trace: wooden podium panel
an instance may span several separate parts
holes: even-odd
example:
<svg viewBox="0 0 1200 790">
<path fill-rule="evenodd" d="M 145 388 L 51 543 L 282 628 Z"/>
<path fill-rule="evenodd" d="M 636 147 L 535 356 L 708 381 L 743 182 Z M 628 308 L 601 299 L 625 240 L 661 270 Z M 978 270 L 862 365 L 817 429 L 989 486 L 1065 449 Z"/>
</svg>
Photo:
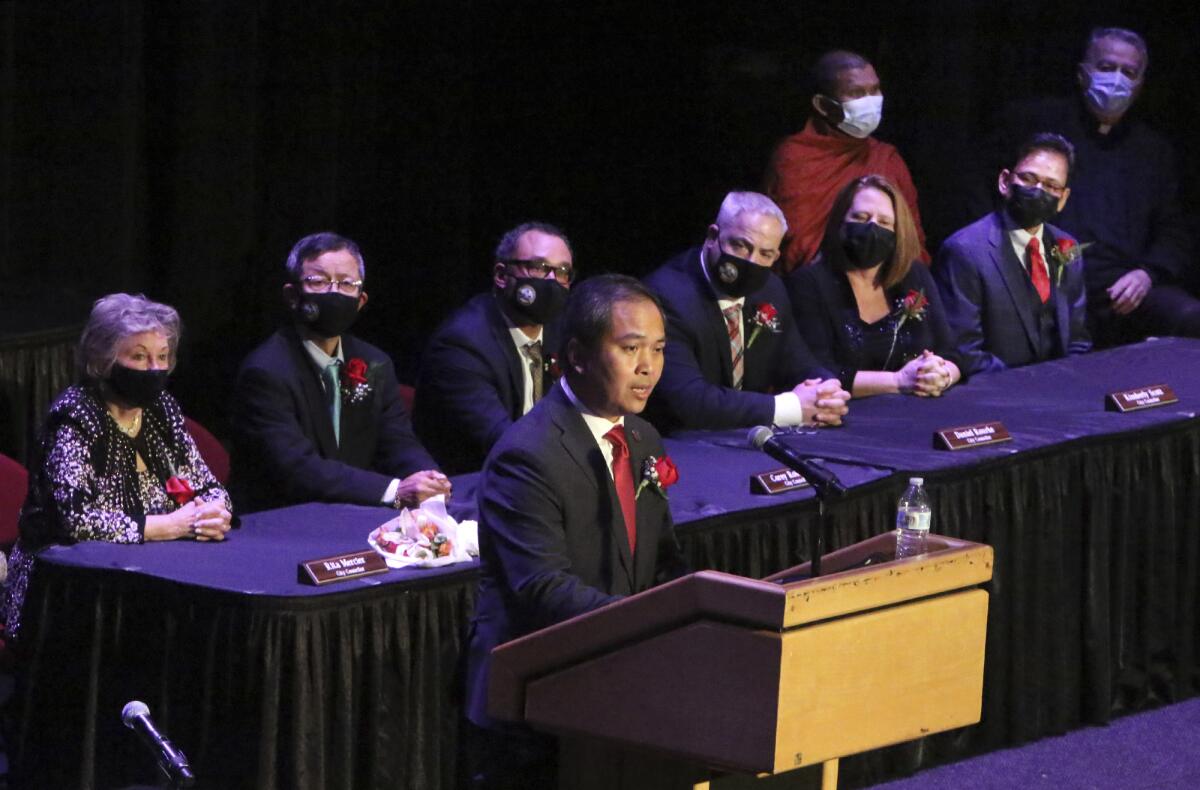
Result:
<svg viewBox="0 0 1200 790">
<path fill-rule="evenodd" d="M 991 578 L 992 550 L 987 546 L 931 535 L 928 555 L 893 561 L 895 534 L 891 532 L 822 557 L 826 575 L 809 580 L 804 564 L 759 581 L 715 572 L 699 572 L 495 648 L 489 685 L 489 709 L 492 715 L 559 734 L 594 738 L 716 768 L 754 774 L 778 773 L 977 722 L 980 718 L 988 594 L 978 586 Z"/>
<path fill-rule="evenodd" d="M 773 774 L 979 722 L 981 707 L 988 593 L 975 589 L 834 620 L 784 632 Z"/>
</svg>

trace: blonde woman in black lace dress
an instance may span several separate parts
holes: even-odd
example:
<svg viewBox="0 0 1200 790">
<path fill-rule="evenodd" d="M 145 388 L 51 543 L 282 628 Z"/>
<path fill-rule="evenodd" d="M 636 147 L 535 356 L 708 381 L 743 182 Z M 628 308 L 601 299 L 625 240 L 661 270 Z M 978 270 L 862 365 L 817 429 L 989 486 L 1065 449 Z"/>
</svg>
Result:
<svg viewBox="0 0 1200 790">
<path fill-rule="evenodd" d="M 179 405 L 165 389 L 169 372 L 174 369 L 181 324 L 176 310 L 138 295 L 114 294 L 96 301 L 76 352 L 78 382 L 61 394 L 51 408 L 30 466 L 29 491 L 20 516 L 20 537 L 12 553 L 4 614 L 10 638 L 19 631 L 21 609 L 36 553 L 50 544 L 92 540 L 122 543 L 184 539 L 203 541 L 223 540 L 230 527 L 231 504 L 227 493 L 208 470 L 185 426 Z"/>
</svg>

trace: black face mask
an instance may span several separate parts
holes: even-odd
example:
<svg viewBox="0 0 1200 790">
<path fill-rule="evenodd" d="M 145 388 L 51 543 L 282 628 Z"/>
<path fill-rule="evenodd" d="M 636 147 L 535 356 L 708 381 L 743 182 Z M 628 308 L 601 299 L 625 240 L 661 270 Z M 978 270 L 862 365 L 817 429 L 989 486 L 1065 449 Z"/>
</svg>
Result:
<svg viewBox="0 0 1200 790">
<path fill-rule="evenodd" d="M 519 277 L 508 274 L 503 292 L 504 299 L 515 318 L 536 325 L 546 324 L 560 314 L 565 306 L 569 291 L 556 280 L 534 277 Z"/>
<path fill-rule="evenodd" d="M 1040 225 L 1056 216 L 1058 212 L 1058 198 L 1039 188 L 1012 183 L 1009 188 L 1006 204 L 1009 215 L 1020 228 L 1032 228 Z"/>
<path fill-rule="evenodd" d="M 896 233 L 873 222 L 847 222 L 842 225 L 841 234 L 847 267 L 851 269 L 869 269 L 889 259 L 894 254 L 896 242 Z"/>
<path fill-rule="evenodd" d="M 769 267 L 758 265 L 751 261 L 721 251 L 720 256 L 708 265 L 709 280 L 717 290 L 730 298 L 739 298 L 763 288 L 767 283 L 770 273 Z"/>
<path fill-rule="evenodd" d="M 154 404 L 167 385 L 169 372 L 161 369 L 144 370 L 125 367 L 119 363 L 114 363 L 106 383 L 114 393 L 131 406 L 145 408 Z"/>
<path fill-rule="evenodd" d="M 319 336 L 326 338 L 338 337 L 349 329 L 354 324 L 359 311 L 358 298 L 335 293 L 309 293 L 297 288 L 300 300 L 294 310 L 301 322 Z"/>
</svg>

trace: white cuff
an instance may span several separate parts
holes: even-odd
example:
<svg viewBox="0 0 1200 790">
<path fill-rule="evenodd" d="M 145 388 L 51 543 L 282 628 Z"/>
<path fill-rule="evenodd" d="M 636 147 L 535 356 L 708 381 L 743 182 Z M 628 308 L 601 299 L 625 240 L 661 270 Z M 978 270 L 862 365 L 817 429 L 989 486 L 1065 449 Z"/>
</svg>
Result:
<svg viewBox="0 0 1200 790">
<path fill-rule="evenodd" d="M 775 395 L 775 405 L 773 423 L 778 426 L 803 425 L 804 417 L 799 396 L 793 390 Z"/>
<path fill-rule="evenodd" d="M 401 482 L 400 479 L 393 479 L 389 484 L 383 495 L 382 503 L 389 506 L 393 505 L 397 492 L 399 486 Z"/>
</svg>

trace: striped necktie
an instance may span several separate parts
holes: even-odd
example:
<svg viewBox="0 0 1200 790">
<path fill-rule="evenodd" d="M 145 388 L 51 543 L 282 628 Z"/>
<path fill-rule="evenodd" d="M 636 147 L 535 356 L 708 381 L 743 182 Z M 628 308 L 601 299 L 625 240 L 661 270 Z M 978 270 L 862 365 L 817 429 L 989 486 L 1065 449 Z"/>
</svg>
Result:
<svg viewBox="0 0 1200 790">
<path fill-rule="evenodd" d="M 744 346 L 742 336 L 742 310 L 740 305 L 733 304 L 723 310 L 728 332 L 732 361 L 732 386 L 736 389 L 742 389 L 744 373 Z"/>
</svg>

